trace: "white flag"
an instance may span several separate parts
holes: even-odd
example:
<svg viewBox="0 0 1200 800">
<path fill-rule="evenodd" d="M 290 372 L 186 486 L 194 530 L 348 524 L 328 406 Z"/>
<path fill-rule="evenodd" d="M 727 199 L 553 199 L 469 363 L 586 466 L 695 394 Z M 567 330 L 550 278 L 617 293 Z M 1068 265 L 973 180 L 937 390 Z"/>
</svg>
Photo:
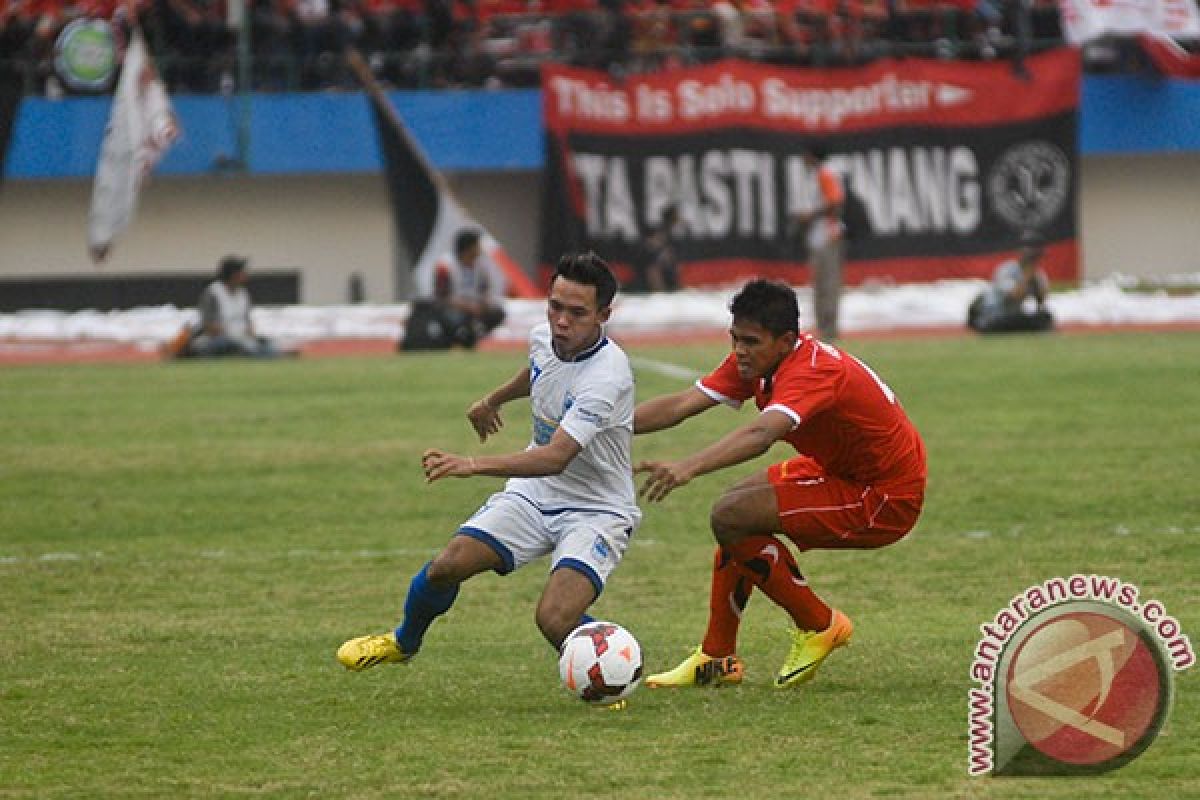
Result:
<svg viewBox="0 0 1200 800">
<path fill-rule="evenodd" d="M 1146 34 L 1158 37 L 1172 37 L 1193 38 L 1200 36 L 1200 14 L 1193 0 L 1059 0 L 1060 11 L 1067 43 L 1078 46 L 1102 37 L 1111 35 L 1124 36 Z"/>
<path fill-rule="evenodd" d="M 135 28 L 125 57 L 102 146 L 95 176 L 89 219 L 89 248 L 94 261 L 101 261 L 107 254 L 114 238 L 128 226 L 135 210 L 141 185 L 167 149 L 180 136 L 180 129 L 166 92 L 146 48 L 140 30 Z"/>
</svg>

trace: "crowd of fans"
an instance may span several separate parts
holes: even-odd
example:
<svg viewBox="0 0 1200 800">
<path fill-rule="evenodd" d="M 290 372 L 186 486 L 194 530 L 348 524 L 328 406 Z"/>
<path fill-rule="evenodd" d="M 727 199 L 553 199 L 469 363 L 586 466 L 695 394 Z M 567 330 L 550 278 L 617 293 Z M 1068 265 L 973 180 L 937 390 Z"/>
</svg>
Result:
<svg viewBox="0 0 1200 800">
<path fill-rule="evenodd" d="M 1062 42 L 1055 0 L 644 0 L 181 0 L 0 0 L 0 65 L 20 72 L 30 92 L 58 91 L 53 66 L 56 39 L 64 25 L 80 16 L 113 20 L 121 32 L 136 15 L 171 92 L 218 92 L 248 82 L 257 91 L 354 87 L 343 53 L 351 45 L 363 53 L 379 79 L 392 86 L 406 88 L 536 86 L 541 62 L 551 59 L 617 71 L 641 71 L 737 56 L 783 64 L 819 66 L 860 63 L 884 56 L 930 55 L 942 58 L 1018 58 L 1031 48 Z M 250 54 L 247 69 L 239 69 L 239 52 Z"/>
</svg>

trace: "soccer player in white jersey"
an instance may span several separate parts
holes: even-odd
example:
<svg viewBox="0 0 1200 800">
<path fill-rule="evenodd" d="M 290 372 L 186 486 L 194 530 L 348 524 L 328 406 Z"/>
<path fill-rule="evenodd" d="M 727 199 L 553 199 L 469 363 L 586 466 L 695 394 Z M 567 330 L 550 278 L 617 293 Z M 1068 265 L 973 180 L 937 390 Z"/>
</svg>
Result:
<svg viewBox="0 0 1200 800">
<path fill-rule="evenodd" d="M 392 632 L 349 639 L 337 652 L 338 660 L 349 670 L 360 671 L 385 662 L 406 662 L 417 653 L 429 625 L 452 606 L 463 581 L 488 570 L 504 575 L 544 555 L 550 555 L 550 573 L 535 612 L 536 623 L 549 643 L 558 649 L 572 629 L 591 618 L 585 614 L 619 562 L 641 517 L 636 501 L 631 464 L 635 381 L 626 354 L 604 334 L 618 284 L 606 263 L 594 253 L 564 255 L 558 263 L 548 296 L 547 321 L 531 330 L 529 365 L 471 406 L 466 415 L 482 441 L 501 428 L 500 406 L 514 399 L 530 396 L 534 432 L 529 446 L 519 453 L 465 456 L 430 448 L 421 459 L 427 481 L 478 475 L 510 477 L 503 491 L 493 494 L 410 583 L 401 624 Z"/>
</svg>

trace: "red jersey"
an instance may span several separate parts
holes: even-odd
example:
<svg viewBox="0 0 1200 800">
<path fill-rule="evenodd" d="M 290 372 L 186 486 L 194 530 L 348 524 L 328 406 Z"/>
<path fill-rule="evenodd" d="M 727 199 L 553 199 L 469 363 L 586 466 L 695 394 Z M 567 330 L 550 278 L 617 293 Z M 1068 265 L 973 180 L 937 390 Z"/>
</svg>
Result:
<svg viewBox="0 0 1200 800">
<path fill-rule="evenodd" d="M 737 371 L 736 358 L 732 353 L 712 372 L 697 382 L 698 387 L 712 398 L 736 407 L 752 396 L 759 410 L 779 410 L 792 418 L 796 425 L 785 438 L 799 453 L 812 457 L 831 475 L 859 483 L 887 488 L 895 493 L 923 493 L 926 476 L 926 459 L 922 440 L 890 388 L 869 367 L 851 355 L 805 334 L 770 378 L 753 381 L 742 380 Z"/>
</svg>

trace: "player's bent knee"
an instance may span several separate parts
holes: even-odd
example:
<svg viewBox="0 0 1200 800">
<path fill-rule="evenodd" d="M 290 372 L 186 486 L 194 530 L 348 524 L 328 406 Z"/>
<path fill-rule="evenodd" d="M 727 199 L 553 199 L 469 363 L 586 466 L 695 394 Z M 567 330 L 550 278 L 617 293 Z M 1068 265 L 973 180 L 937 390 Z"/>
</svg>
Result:
<svg viewBox="0 0 1200 800">
<path fill-rule="evenodd" d="M 745 517 L 741 514 L 737 503 L 720 498 L 710 511 L 710 526 L 717 543 L 724 546 L 733 544 L 754 533 L 745 523 Z"/>
<path fill-rule="evenodd" d="M 500 557 L 489 545 L 472 538 L 460 535 L 454 537 L 447 545 L 430 563 L 427 570 L 427 576 L 430 582 L 437 587 L 444 588 L 459 584 L 478 573 L 503 568 L 504 562 Z"/>
<path fill-rule="evenodd" d="M 446 588 L 462 583 L 474 575 L 484 571 L 490 567 L 476 559 L 464 558 L 462 554 L 454 552 L 448 548 L 433 559 L 427 570 L 427 578 L 435 587 Z"/>
</svg>

